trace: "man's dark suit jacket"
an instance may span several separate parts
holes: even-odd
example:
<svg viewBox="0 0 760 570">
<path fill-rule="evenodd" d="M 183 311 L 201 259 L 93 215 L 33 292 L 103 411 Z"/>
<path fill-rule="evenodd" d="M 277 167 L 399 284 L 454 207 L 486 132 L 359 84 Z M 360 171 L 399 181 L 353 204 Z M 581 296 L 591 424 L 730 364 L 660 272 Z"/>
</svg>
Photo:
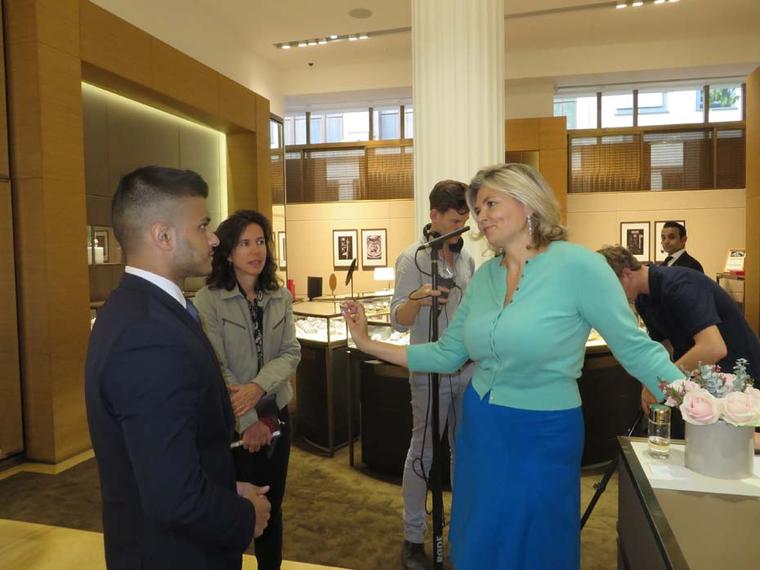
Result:
<svg viewBox="0 0 760 570">
<path fill-rule="evenodd" d="M 177 301 L 151 282 L 127 273 L 98 313 L 87 354 L 85 391 L 90 432 L 100 473 L 106 562 L 109 569 L 240 569 L 243 552 L 253 538 L 255 515 L 252 503 L 236 494 L 233 460 L 229 447 L 234 427 L 229 397 L 213 350 L 199 325 Z"/>
<path fill-rule="evenodd" d="M 678 266 L 690 268 L 698 271 L 704 273 L 703 268 L 699 261 L 694 258 L 688 254 L 685 250 L 673 263 L 671 266 Z"/>
</svg>

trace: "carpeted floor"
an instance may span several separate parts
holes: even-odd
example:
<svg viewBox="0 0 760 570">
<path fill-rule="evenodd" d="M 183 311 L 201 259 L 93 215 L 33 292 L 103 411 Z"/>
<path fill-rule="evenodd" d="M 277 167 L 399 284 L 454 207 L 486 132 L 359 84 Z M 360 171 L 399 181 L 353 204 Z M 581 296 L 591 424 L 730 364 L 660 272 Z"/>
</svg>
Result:
<svg viewBox="0 0 760 570">
<path fill-rule="evenodd" d="M 324 458 L 295 447 L 292 454 L 284 509 L 286 530 L 284 557 L 289 560 L 344 567 L 359 570 L 388 570 L 400 568 L 401 520 L 402 505 L 400 481 L 375 476 L 365 469 L 354 469 L 349 466 L 347 450 L 342 450 L 332 458 Z M 99 487 L 95 460 L 90 460 L 58 475 L 21 473 L 0 481 L 0 518 L 95 531 L 101 531 Z M 613 477 L 582 535 L 582 569 L 587 570 L 607 569 L 616 567 L 617 479 Z M 593 484 L 601 478 L 601 471 L 584 472 L 582 479 L 582 508 L 587 505 L 593 494 Z M 450 513 L 450 493 L 445 494 L 446 513 Z"/>
</svg>

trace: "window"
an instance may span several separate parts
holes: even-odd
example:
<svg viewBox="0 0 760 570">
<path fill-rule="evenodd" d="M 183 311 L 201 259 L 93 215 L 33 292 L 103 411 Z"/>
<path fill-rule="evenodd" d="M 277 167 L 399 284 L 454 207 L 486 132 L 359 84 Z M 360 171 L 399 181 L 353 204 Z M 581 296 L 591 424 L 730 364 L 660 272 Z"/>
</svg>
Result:
<svg viewBox="0 0 760 570">
<path fill-rule="evenodd" d="M 270 119 L 270 149 L 277 149 L 281 148 L 281 139 L 282 125 L 277 121 Z"/>
<path fill-rule="evenodd" d="M 400 106 L 395 107 L 377 108 L 373 110 L 373 140 L 391 140 L 400 138 Z"/>
<path fill-rule="evenodd" d="M 602 111 L 601 128 L 620 127 L 628 127 L 633 126 L 633 117 L 630 111 L 633 106 L 633 91 L 622 93 L 602 93 Z"/>
<path fill-rule="evenodd" d="M 554 116 L 567 116 L 567 129 L 588 129 L 597 127 L 597 99 L 596 94 L 587 94 L 589 95 L 571 96 L 558 96 L 554 98 Z"/>
<path fill-rule="evenodd" d="M 284 120 L 285 141 L 285 145 L 299 145 L 306 144 L 306 117 L 305 113 L 300 113 L 286 116 Z"/>
<path fill-rule="evenodd" d="M 739 121 L 743 120 L 743 91 L 741 85 L 734 84 L 732 85 L 710 85 L 709 89 L 710 105 L 708 111 L 708 122 L 718 122 Z"/>
<path fill-rule="evenodd" d="M 271 167 L 272 201 L 273 204 L 285 204 L 285 172 L 284 168 L 285 158 L 284 148 L 282 145 L 282 140 L 283 124 L 276 120 L 270 118 L 270 151 Z"/>
<path fill-rule="evenodd" d="M 317 144 L 325 142 L 325 116 L 321 114 L 310 113 L 310 121 L 309 144 Z"/>
<path fill-rule="evenodd" d="M 413 109 L 411 105 L 404 107 L 404 138 L 409 139 L 413 138 L 414 124 L 414 116 Z"/>
<path fill-rule="evenodd" d="M 602 89 L 596 93 L 576 95 L 569 92 L 572 88 L 560 88 L 554 99 L 554 116 L 566 116 L 568 129 L 621 128 L 643 126 L 692 124 L 743 121 L 744 89 L 739 81 L 708 85 L 710 94 L 709 119 L 705 122 L 704 103 L 704 84 L 697 82 L 691 85 L 681 83 L 655 87 Z M 633 113 L 634 89 L 637 93 L 637 113 Z M 596 111 L 600 103 L 602 111 L 601 117 L 597 118 Z"/>
<path fill-rule="evenodd" d="M 692 104 L 703 90 L 701 86 L 693 87 L 680 87 L 663 90 L 644 90 L 638 92 L 638 126 L 644 126 L 674 124 L 704 123 L 704 114 Z"/>
</svg>

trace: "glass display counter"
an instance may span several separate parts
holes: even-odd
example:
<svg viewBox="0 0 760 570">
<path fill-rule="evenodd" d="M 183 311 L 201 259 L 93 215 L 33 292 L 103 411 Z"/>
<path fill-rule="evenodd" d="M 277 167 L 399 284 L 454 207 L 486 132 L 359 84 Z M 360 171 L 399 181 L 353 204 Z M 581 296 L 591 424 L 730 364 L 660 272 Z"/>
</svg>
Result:
<svg viewBox="0 0 760 570">
<path fill-rule="evenodd" d="M 345 345 L 347 336 L 345 322 L 340 310 L 339 303 L 324 301 L 306 301 L 293 304 L 293 309 L 297 340 L 324 346 Z"/>
<path fill-rule="evenodd" d="M 293 310 L 297 337 L 301 345 L 301 360 L 296 372 L 297 414 L 295 420 L 298 433 L 306 443 L 314 448 L 331 456 L 336 449 L 348 443 L 348 398 L 347 377 L 348 355 L 346 341 L 346 327 L 339 303 L 331 301 L 307 301 L 293 304 Z"/>
</svg>

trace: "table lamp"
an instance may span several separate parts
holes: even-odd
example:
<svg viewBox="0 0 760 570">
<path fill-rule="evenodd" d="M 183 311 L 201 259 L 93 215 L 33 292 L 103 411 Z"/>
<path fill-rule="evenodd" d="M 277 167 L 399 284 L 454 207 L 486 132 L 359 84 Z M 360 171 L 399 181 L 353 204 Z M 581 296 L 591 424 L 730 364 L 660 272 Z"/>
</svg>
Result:
<svg viewBox="0 0 760 570">
<path fill-rule="evenodd" d="M 373 275 L 373 279 L 377 281 L 387 281 L 387 290 L 392 291 L 391 282 L 395 280 L 395 271 L 393 267 L 380 267 L 374 268 Z"/>
</svg>

